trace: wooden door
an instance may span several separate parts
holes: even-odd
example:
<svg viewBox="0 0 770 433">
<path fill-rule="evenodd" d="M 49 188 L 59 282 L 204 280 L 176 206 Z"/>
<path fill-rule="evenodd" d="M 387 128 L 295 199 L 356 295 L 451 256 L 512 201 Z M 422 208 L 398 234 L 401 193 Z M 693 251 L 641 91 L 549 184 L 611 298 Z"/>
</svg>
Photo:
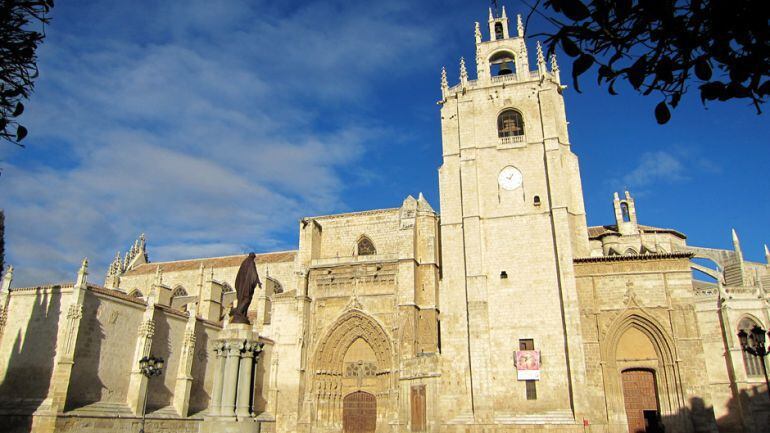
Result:
<svg viewBox="0 0 770 433">
<path fill-rule="evenodd" d="M 376 428 L 376 398 L 371 394 L 362 391 L 358 391 L 345 396 L 343 402 L 343 431 L 346 433 L 374 433 Z"/>
<path fill-rule="evenodd" d="M 647 370 L 627 370 L 622 372 L 622 378 L 624 402 L 628 423 L 629 433 L 655 433 L 660 432 L 659 414 L 657 393 L 654 372 Z"/>
</svg>

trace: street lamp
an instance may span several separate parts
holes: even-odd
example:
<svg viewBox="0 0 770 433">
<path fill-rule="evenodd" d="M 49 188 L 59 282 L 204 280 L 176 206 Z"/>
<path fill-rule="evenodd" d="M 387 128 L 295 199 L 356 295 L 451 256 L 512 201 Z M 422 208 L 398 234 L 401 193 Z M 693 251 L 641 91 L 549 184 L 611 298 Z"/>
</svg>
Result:
<svg viewBox="0 0 770 433">
<path fill-rule="evenodd" d="M 762 368 L 767 385 L 768 395 L 770 395 L 770 378 L 769 380 L 765 358 L 768 354 L 768 349 L 765 345 L 766 340 L 765 335 L 766 331 L 756 324 L 750 331 L 750 335 L 742 329 L 738 332 L 738 336 L 742 350 L 750 354 L 750 355 L 759 357 Z"/>
<path fill-rule="evenodd" d="M 164 359 L 159 357 L 157 358 L 151 355 L 150 356 L 146 356 L 140 359 L 139 364 L 141 373 L 148 378 L 148 380 L 155 376 L 160 376 L 162 372 L 165 363 Z M 140 433 L 145 433 L 145 417 L 146 413 L 147 397 L 149 393 L 149 382 L 144 394 L 144 401 L 142 409 L 142 419 Z"/>
</svg>

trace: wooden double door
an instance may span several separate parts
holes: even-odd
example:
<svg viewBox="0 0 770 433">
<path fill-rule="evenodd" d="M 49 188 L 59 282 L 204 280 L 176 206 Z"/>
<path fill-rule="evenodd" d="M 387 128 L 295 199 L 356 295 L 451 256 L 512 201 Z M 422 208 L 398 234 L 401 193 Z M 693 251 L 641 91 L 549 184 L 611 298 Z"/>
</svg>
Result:
<svg viewBox="0 0 770 433">
<path fill-rule="evenodd" d="M 658 400 L 657 389 L 654 372 L 648 370 L 636 369 L 622 371 L 622 380 L 624 403 L 628 423 L 629 433 L 663 433 L 658 404 Z"/>
<path fill-rule="evenodd" d="M 344 433 L 374 433 L 376 429 L 376 421 L 377 417 L 376 400 L 375 396 L 369 393 L 361 391 L 357 391 L 349 394 L 343 398 L 343 429 Z"/>
</svg>

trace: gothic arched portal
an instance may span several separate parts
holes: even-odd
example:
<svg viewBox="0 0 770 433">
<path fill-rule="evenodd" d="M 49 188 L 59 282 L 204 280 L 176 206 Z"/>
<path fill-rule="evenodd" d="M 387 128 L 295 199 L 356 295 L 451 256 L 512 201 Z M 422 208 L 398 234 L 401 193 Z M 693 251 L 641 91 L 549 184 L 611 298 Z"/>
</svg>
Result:
<svg viewBox="0 0 770 433">
<path fill-rule="evenodd" d="M 392 372 L 394 350 L 390 338 L 383 327 L 373 318 L 359 310 L 349 310 L 336 320 L 316 347 L 311 365 L 311 379 L 313 384 L 307 397 L 312 400 L 310 418 L 315 425 L 342 429 L 344 418 L 359 419 L 368 415 L 361 413 L 352 413 L 350 407 L 345 408 L 345 399 L 353 393 L 363 393 L 373 396 L 376 405 L 382 409 L 375 416 L 376 422 L 385 422 L 385 409 L 389 407 L 391 391 L 395 389 Z"/>
</svg>

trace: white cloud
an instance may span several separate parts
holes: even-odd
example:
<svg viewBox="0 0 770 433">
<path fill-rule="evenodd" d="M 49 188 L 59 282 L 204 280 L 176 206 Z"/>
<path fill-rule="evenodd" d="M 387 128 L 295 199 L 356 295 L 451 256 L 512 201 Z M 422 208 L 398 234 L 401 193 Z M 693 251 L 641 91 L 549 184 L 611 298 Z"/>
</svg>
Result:
<svg viewBox="0 0 770 433">
<path fill-rule="evenodd" d="M 435 40 L 426 25 L 405 19 L 403 5 L 353 6 L 315 2 L 292 11 L 269 9 L 267 4 L 243 2 L 214 6 L 209 2 L 166 2 L 154 16 L 136 15 L 142 8 L 132 3 L 130 9 L 110 9 L 114 2 L 101 1 L 82 14 L 101 17 L 91 27 L 65 21 L 68 16 L 80 16 L 62 6 L 40 54 L 42 76 L 26 119 L 32 132 L 25 155 L 34 162 L 16 161 L 6 156 L 0 190 L 6 212 L 8 261 L 16 266 L 16 286 L 73 278 L 82 256 L 90 257 L 94 269 L 92 280 L 99 282 L 116 249 L 125 249 L 139 233 L 146 232 L 152 260 L 163 260 L 238 253 L 251 249 L 289 249 L 298 217 L 343 209 L 345 186 L 352 176 L 366 178 L 368 174 L 357 166 L 371 138 L 388 134 L 375 119 L 351 122 L 348 112 L 358 109 L 382 74 L 397 74 L 414 67 L 407 59 L 418 52 L 430 53 Z"/>
</svg>

